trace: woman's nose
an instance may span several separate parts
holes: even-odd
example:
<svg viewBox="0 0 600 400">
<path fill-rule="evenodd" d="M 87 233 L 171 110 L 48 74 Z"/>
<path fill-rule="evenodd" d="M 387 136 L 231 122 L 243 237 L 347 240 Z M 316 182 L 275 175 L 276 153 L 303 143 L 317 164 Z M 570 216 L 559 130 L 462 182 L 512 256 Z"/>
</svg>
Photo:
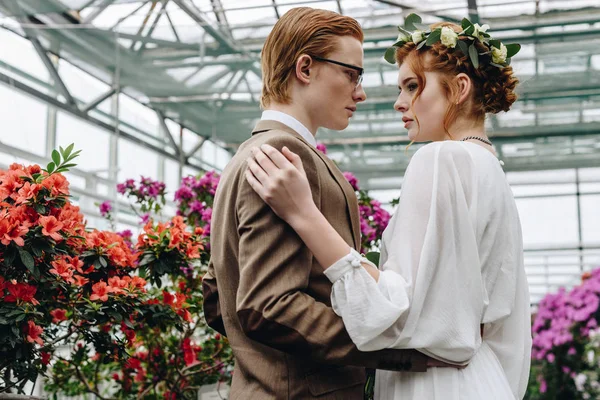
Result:
<svg viewBox="0 0 600 400">
<path fill-rule="evenodd" d="M 408 109 L 408 103 L 400 98 L 402 97 L 400 96 L 399 96 L 394 104 L 394 109 L 399 112 L 406 112 Z"/>
</svg>

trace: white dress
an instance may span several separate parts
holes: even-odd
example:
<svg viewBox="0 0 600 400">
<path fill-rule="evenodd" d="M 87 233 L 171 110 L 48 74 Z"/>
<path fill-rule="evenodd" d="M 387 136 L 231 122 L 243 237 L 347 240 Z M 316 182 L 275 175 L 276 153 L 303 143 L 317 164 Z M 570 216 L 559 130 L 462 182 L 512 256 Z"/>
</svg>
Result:
<svg viewBox="0 0 600 400">
<path fill-rule="evenodd" d="M 427 144 L 415 153 L 405 174 L 399 206 L 383 235 L 380 278 L 377 283 L 356 261 L 357 252 L 353 252 L 327 269 L 325 273 L 333 283 L 332 304 L 336 313 L 342 317 L 352 339 L 360 350 L 369 351 L 387 348 L 416 349 L 436 359 L 469 366 L 463 369 L 449 368 L 430 368 L 426 373 L 377 371 L 374 397 L 383 400 L 458 400 L 523 399 L 528 381 L 531 349 L 530 302 L 523 262 L 522 236 L 518 214 L 513 196 L 497 157 L 476 143 L 447 141 Z M 483 341 L 480 334 L 480 324 L 484 324 Z"/>
</svg>

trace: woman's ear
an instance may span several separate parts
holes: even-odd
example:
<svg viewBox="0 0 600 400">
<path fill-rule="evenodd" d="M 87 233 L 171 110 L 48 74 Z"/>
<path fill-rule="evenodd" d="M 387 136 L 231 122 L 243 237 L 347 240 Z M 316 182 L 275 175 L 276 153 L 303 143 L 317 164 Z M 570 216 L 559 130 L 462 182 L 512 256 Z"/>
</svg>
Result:
<svg viewBox="0 0 600 400">
<path fill-rule="evenodd" d="M 295 66 L 295 73 L 297 78 L 303 83 L 308 84 L 310 81 L 310 70 L 312 67 L 312 60 L 310 56 L 303 54 L 297 60 Z"/>
<path fill-rule="evenodd" d="M 472 80 L 466 73 L 460 73 L 455 77 L 458 89 L 458 95 L 455 101 L 457 105 L 462 103 L 469 99 L 472 89 Z"/>
</svg>

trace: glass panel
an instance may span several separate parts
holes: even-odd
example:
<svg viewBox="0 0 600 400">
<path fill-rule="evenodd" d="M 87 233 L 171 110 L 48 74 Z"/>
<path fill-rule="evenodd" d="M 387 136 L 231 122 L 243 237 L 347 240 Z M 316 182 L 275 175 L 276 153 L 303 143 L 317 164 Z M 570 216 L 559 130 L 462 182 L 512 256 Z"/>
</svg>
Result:
<svg viewBox="0 0 600 400">
<path fill-rule="evenodd" d="M 12 146 L 31 152 L 40 156 L 45 156 L 45 151 L 48 107 L 43 103 L 33 98 L 13 89 L 0 85 L 0 141 Z"/>
<path fill-rule="evenodd" d="M 77 164 L 77 168 L 85 171 L 102 172 L 106 174 L 108 170 L 109 164 L 110 134 L 104 130 L 92 125 L 88 122 L 59 111 L 57 117 L 57 135 L 56 140 L 57 146 L 65 147 L 72 143 L 75 143 L 75 149 L 82 151 L 79 157 L 74 160 Z"/>
</svg>

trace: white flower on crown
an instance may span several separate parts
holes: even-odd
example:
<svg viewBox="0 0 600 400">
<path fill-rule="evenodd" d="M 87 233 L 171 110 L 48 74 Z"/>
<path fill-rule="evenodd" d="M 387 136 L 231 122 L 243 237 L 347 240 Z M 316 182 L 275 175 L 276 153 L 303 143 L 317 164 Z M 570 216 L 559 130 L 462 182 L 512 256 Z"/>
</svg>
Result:
<svg viewBox="0 0 600 400">
<path fill-rule="evenodd" d="M 482 33 L 486 33 L 487 31 L 490 27 L 488 24 L 483 24 L 485 25 L 481 26 L 477 23 L 474 24 L 474 29 L 473 36 L 477 37 L 481 41 L 483 41 L 484 37 L 482 34 Z"/>
<path fill-rule="evenodd" d="M 507 54 L 507 49 L 505 45 L 501 43 L 500 49 L 496 48 L 497 47 L 492 46 L 491 50 L 492 54 L 492 61 L 497 64 L 501 64 L 505 62 L 506 62 Z"/>
<path fill-rule="evenodd" d="M 424 40 L 425 36 L 423 31 L 419 30 L 415 30 L 412 34 L 411 38 L 414 43 L 417 44 L 423 40 Z"/>
<path fill-rule="evenodd" d="M 405 43 L 410 41 L 411 39 L 411 37 L 405 33 L 401 31 L 398 36 L 396 40 L 396 42 L 403 42 Z"/>
<path fill-rule="evenodd" d="M 458 35 L 453 29 L 443 26 L 441 32 L 441 40 L 442 44 L 450 48 L 455 48 L 458 39 Z"/>
</svg>

